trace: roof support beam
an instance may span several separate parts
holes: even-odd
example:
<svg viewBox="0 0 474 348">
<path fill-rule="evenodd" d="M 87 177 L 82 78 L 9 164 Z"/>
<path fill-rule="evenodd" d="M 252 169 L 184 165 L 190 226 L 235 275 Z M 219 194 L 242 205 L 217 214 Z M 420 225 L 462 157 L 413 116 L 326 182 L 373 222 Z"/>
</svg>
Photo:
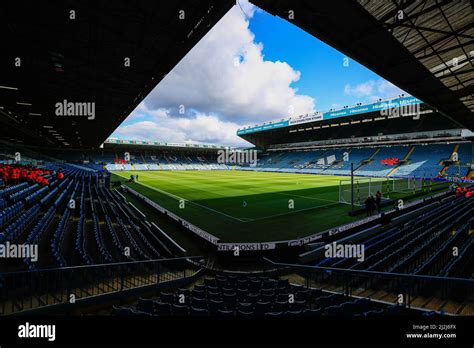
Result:
<svg viewBox="0 0 474 348">
<path fill-rule="evenodd" d="M 433 46 L 447 39 L 455 36 L 462 33 L 463 32 L 474 27 L 474 23 L 469 23 L 469 24 L 443 36 L 435 40 L 431 41 L 429 46 L 428 44 L 412 52 L 415 55 L 426 50 L 430 48 L 430 44 L 432 46 Z"/>
<path fill-rule="evenodd" d="M 461 33 L 448 32 L 441 30 L 414 25 L 404 24 L 400 24 L 397 26 L 404 27 L 418 30 L 432 32 L 446 35 L 446 37 L 455 36 L 471 39 L 474 39 L 474 36 L 470 35 L 461 34 Z"/>
<path fill-rule="evenodd" d="M 399 12 L 399 10 L 398 8 L 394 8 L 394 9 L 390 11 L 381 18 L 380 19 L 381 22 L 385 22 L 390 19 L 395 18 L 396 18 Z M 400 8 L 403 10 L 407 8 L 416 2 L 415 0 L 409 0 L 407 1 L 402 1 L 401 5 L 400 3 Z M 418 6 L 422 3 L 420 2 L 417 6 Z"/>
<path fill-rule="evenodd" d="M 444 75 L 442 75 L 437 78 L 442 79 L 453 77 L 457 77 L 460 75 L 468 74 L 469 73 L 474 72 L 474 68 L 470 68 L 470 69 L 459 71 L 456 70 L 451 73 Z"/>
<path fill-rule="evenodd" d="M 425 55 L 417 56 L 418 59 L 424 59 L 429 58 L 438 54 L 443 54 L 457 49 L 461 49 L 472 44 L 474 44 L 474 40 L 472 40 L 461 44 L 457 44 L 453 46 L 449 47 L 445 49 L 437 50 L 435 53 L 434 51 Z"/>
<path fill-rule="evenodd" d="M 411 20 L 415 20 L 420 16 L 426 14 L 443 6 L 453 1 L 454 0 L 444 0 L 439 3 L 435 5 L 426 8 L 420 11 L 415 13 L 411 13 L 407 16 L 404 16 L 404 18 L 399 20 L 397 19 L 394 23 L 387 25 L 387 29 L 392 29 L 402 24 L 407 21 Z M 379 21 L 384 22 L 386 21 L 383 16 Z M 398 7 L 391 12 L 395 11 L 396 14 L 399 10 Z M 418 3 L 423 5 L 423 2 Z M 402 8 L 401 5 L 399 5 L 399 8 Z"/>
</svg>

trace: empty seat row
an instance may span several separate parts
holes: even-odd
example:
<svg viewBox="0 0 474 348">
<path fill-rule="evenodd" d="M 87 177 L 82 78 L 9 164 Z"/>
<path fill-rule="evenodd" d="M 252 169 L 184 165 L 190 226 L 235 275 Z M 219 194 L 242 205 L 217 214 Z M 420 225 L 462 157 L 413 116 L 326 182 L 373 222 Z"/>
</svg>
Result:
<svg viewBox="0 0 474 348">
<path fill-rule="evenodd" d="M 112 314 L 122 316 L 159 316 L 166 317 L 173 316 L 177 317 L 188 316 L 196 317 L 219 316 L 258 316 L 281 317 L 306 316 L 373 316 L 414 314 L 421 315 L 421 311 L 409 309 L 401 305 L 389 305 L 373 301 L 366 298 L 355 298 L 336 293 L 330 293 L 318 289 L 295 286 L 282 279 L 264 279 L 240 277 L 234 278 L 219 277 L 214 279 L 205 278 L 203 285 L 196 285 L 191 289 L 180 289 L 171 293 L 161 292 L 157 298 L 139 298 L 135 307 L 124 306 L 112 308 Z M 242 294 L 242 298 L 238 298 L 235 292 L 238 287 L 244 285 L 248 287 L 252 281 L 269 284 L 273 283 L 282 285 L 287 284 L 286 289 L 290 292 L 264 300 L 262 294 L 248 301 L 252 294 L 248 292 Z M 209 298 L 212 290 L 221 288 L 218 283 L 225 283 L 228 287 L 220 293 L 214 293 L 221 298 Z M 271 288 L 259 291 L 276 290 L 278 286 Z M 293 291 L 297 296 L 288 297 Z"/>
</svg>

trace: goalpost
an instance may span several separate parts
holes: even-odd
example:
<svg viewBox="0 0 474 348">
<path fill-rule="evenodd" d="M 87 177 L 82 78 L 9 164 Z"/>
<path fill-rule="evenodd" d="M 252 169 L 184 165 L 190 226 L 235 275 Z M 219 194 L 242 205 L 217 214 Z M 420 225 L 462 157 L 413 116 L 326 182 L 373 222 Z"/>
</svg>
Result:
<svg viewBox="0 0 474 348">
<path fill-rule="evenodd" d="M 432 184 L 431 180 L 418 179 L 412 178 L 382 178 L 358 177 L 353 179 L 353 189 L 351 183 L 351 179 L 344 179 L 339 181 L 339 202 L 345 204 L 351 204 L 352 188 L 353 190 L 354 200 L 354 205 L 361 206 L 363 205 L 368 196 L 374 196 L 378 190 L 382 193 L 382 199 L 387 199 L 395 193 L 404 193 L 408 194 L 412 193 L 416 193 L 420 191 L 430 191 Z"/>
<path fill-rule="evenodd" d="M 354 178 L 353 183 L 354 204 L 359 206 L 363 205 L 367 197 L 371 195 L 375 196 L 377 191 L 386 192 L 386 189 L 384 189 L 384 183 L 386 180 L 375 178 Z M 345 179 L 339 181 L 339 202 L 346 204 L 351 204 L 352 187 L 351 186 L 351 179 Z"/>
</svg>

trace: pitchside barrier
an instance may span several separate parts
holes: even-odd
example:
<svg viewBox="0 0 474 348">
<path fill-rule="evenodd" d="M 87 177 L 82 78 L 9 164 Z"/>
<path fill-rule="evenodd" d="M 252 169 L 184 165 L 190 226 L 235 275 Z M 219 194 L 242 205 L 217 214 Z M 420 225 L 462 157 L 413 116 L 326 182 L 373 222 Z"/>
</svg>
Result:
<svg viewBox="0 0 474 348">
<path fill-rule="evenodd" d="M 354 205 L 362 206 L 367 198 L 367 197 L 376 195 L 377 191 L 381 191 L 383 200 L 389 199 L 396 193 L 416 193 L 422 191 L 430 191 L 433 184 L 432 180 L 412 178 L 380 178 L 365 177 L 353 179 L 353 188 L 352 188 L 350 179 L 344 179 L 339 181 L 339 203 L 351 204 L 352 200 L 352 191 L 354 196 Z"/>
</svg>

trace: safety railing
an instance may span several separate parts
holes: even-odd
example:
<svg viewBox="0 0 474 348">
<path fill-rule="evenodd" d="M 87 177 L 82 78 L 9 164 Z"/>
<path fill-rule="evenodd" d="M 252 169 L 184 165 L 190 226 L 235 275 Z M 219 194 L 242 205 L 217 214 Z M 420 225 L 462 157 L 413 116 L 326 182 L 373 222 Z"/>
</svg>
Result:
<svg viewBox="0 0 474 348">
<path fill-rule="evenodd" d="M 4 273 L 0 273 L 0 315 L 6 315 L 53 305 L 73 302 L 101 295 L 116 293 L 185 278 L 190 276 L 200 269 L 203 262 L 203 257 L 190 257 L 184 258 L 164 259 L 91 265 Z"/>
<path fill-rule="evenodd" d="M 447 277 L 381 272 L 313 266 L 279 263 L 266 259 L 268 269 L 280 276 L 291 274 L 298 276 L 307 287 L 320 288 L 342 293 L 351 296 L 355 295 L 365 297 L 379 298 L 389 302 L 401 304 L 411 307 L 416 302 L 417 307 L 423 298 L 425 304 L 432 299 L 450 300 L 462 307 L 469 306 L 474 306 L 474 279 Z"/>
</svg>

